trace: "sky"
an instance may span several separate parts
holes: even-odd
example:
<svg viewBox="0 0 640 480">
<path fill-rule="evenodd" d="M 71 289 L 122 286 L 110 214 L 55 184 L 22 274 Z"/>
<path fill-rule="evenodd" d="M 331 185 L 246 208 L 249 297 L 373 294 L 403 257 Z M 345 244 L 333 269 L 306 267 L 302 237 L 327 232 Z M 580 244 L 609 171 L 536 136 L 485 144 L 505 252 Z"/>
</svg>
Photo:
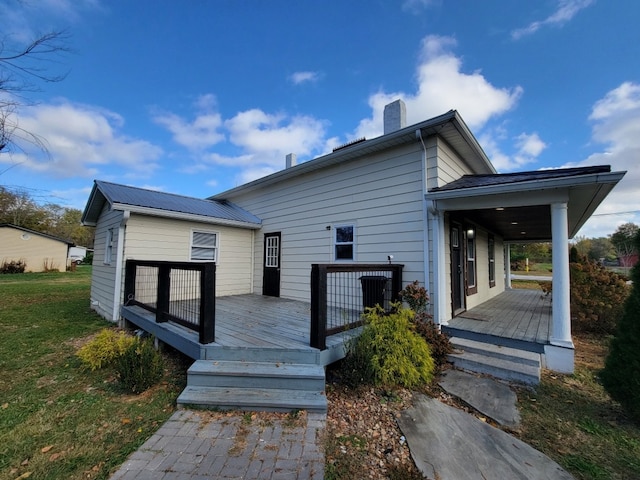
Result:
<svg viewBox="0 0 640 480">
<path fill-rule="evenodd" d="M 0 185 L 29 192 L 36 199 L 83 210 L 95 179 L 203 198 L 285 168 L 285 155 L 295 152 L 299 163 L 312 160 L 351 140 L 381 136 L 383 106 L 399 97 L 406 102 L 408 125 L 457 109 L 498 171 L 502 173 L 550 168 L 601 165 L 628 173 L 577 235 L 588 237 L 608 236 L 625 222 L 640 223 L 640 2 L 633 0 L 548 0 L 526 1 L 386 0 L 312 1 L 268 0 L 0 0 L 4 56 L 46 32 L 65 30 L 69 52 L 43 57 L 37 68 L 65 78 L 59 82 L 44 83 L 29 79 L 34 88 L 24 92 L 15 119 L 20 128 L 44 139 L 48 155 L 25 142 L 12 152 L 0 154 Z"/>
</svg>

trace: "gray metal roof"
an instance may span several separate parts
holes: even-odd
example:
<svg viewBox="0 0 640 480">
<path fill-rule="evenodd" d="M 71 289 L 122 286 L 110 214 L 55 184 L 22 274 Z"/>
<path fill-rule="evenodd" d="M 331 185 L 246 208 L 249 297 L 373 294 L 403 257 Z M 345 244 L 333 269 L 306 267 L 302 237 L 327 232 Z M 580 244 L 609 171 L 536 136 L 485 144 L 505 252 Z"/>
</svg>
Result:
<svg viewBox="0 0 640 480">
<path fill-rule="evenodd" d="M 227 201 L 202 199 L 156 191 L 96 180 L 88 202 L 82 217 L 83 223 L 91 225 L 96 223 L 105 202 L 109 203 L 112 208 L 124 209 L 161 216 L 170 216 L 170 212 L 189 216 L 204 217 L 213 220 L 218 220 L 258 226 L 262 223 L 259 218 L 234 204 Z"/>
<path fill-rule="evenodd" d="M 611 172 L 610 166 L 605 165 L 601 166 L 573 168 L 568 168 L 521 172 L 502 174 L 466 175 L 443 186 L 431 189 L 430 192 L 438 192 L 456 190 L 468 188 L 482 187 L 511 184 L 515 183 L 545 180 Z"/>
</svg>

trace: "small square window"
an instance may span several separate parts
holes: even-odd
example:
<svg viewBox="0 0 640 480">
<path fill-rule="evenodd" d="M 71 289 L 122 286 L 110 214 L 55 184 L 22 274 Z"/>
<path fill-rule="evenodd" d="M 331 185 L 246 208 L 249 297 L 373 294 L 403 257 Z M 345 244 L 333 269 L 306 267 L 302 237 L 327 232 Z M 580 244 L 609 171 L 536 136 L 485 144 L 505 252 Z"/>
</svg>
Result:
<svg viewBox="0 0 640 480">
<path fill-rule="evenodd" d="M 194 231 L 192 233 L 191 252 L 190 259 L 197 261 L 217 261 L 218 239 L 218 234 L 210 232 L 202 232 Z"/>
</svg>

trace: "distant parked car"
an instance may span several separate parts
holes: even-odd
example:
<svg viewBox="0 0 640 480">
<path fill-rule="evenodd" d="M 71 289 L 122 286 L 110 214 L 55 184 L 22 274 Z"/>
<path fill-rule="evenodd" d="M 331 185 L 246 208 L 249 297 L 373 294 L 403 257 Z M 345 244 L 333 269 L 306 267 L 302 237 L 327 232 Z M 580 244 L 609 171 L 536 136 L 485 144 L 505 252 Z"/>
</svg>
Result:
<svg viewBox="0 0 640 480">
<path fill-rule="evenodd" d="M 74 264 L 78 265 L 82 264 L 84 258 L 80 256 L 73 255 L 69 257 L 71 263 L 76 263 Z"/>
</svg>

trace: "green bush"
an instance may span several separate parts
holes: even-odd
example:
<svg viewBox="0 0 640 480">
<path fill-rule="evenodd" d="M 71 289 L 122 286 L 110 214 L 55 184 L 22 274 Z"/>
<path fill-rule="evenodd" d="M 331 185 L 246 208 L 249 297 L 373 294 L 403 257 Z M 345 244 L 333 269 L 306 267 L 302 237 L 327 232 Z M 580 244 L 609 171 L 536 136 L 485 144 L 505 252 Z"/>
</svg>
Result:
<svg viewBox="0 0 640 480">
<path fill-rule="evenodd" d="M 605 363 L 605 367 L 601 374 L 601 379 L 605 388 L 616 401 L 620 402 L 623 406 L 636 421 L 640 422 L 640 261 L 633 268 L 631 274 L 633 285 L 631 293 L 624 306 L 624 312 L 619 321 L 616 333 L 611 343 L 610 350 Z M 640 252 L 640 232 L 635 236 L 635 243 Z"/>
<path fill-rule="evenodd" d="M 433 378 L 435 367 L 429 346 L 425 340 L 416 333 L 412 321 L 415 315 L 413 311 L 396 304 L 393 312 L 386 315 L 380 307 L 367 309 L 363 316 L 364 326 L 361 335 L 350 344 L 345 365 L 347 379 L 354 383 L 370 383 L 381 386 L 390 387 L 398 385 L 408 387 L 431 382 Z"/>
<path fill-rule="evenodd" d="M 582 256 L 578 256 L 578 261 L 570 263 L 571 283 L 571 303 L 572 329 L 577 332 L 614 334 L 618 320 L 622 315 L 624 303 L 629 294 L 629 288 L 624 278 L 617 274 L 608 270 L 603 266 Z"/>
<path fill-rule="evenodd" d="M 121 385 L 127 390 L 136 394 L 144 391 L 156 383 L 162 378 L 163 372 L 163 360 L 160 354 L 154 347 L 153 340 L 149 339 L 140 340 L 136 336 L 135 343 L 129 346 L 115 361 L 115 365 Z"/>
<path fill-rule="evenodd" d="M 400 299 L 408 304 L 409 308 L 417 314 L 425 313 L 430 302 L 428 294 L 425 288 L 421 286 L 419 282 L 416 280 L 399 292 Z"/>
<path fill-rule="evenodd" d="M 84 365 L 92 370 L 99 369 L 110 365 L 132 345 L 136 343 L 136 338 L 128 334 L 123 331 L 117 332 L 112 329 L 103 329 L 97 334 L 95 338 L 80 348 L 76 355 L 78 356 Z"/>
</svg>

